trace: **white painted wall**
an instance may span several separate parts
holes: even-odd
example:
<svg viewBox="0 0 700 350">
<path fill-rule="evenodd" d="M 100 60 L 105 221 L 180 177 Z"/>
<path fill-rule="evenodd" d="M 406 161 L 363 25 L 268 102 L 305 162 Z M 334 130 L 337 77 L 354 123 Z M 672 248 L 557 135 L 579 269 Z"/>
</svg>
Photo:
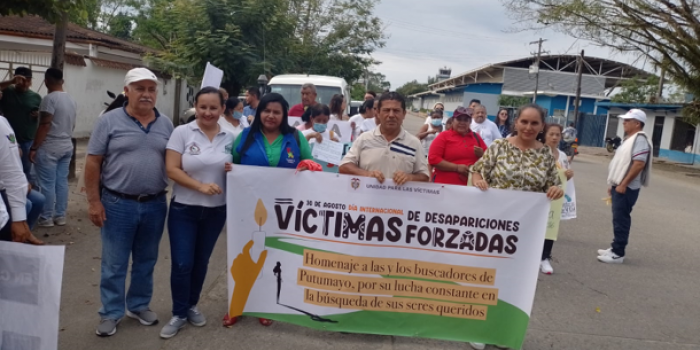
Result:
<svg viewBox="0 0 700 350">
<path fill-rule="evenodd" d="M 671 144 L 676 116 L 672 115 L 666 115 L 664 121 L 663 131 L 660 144 L 660 149 L 671 149 Z"/>
</svg>

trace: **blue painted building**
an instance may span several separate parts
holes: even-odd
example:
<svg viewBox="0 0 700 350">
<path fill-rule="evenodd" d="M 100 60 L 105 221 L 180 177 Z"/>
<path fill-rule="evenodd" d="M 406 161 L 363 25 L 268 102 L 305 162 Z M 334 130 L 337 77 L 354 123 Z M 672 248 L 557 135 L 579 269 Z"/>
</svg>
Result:
<svg viewBox="0 0 700 350">
<path fill-rule="evenodd" d="M 444 103 L 446 110 L 453 110 L 460 106 L 467 106 L 472 99 L 479 99 L 487 109 L 489 117 L 493 120 L 500 107 L 519 107 L 500 105 L 499 100 L 500 95 L 524 97 L 532 99 L 536 95 L 536 102 L 548 111 L 549 116 L 562 124 L 569 120 L 573 120 L 577 74 L 577 55 L 552 55 L 541 57 L 538 67 L 533 57 L 486 65 L 481 67 L 438 82 L 429 86 L 429 91 L 410 96 L 415 109 L 431 109 L 436 102 Z M 586 57 L 583 63 L 583 73 L 581 83 L 581 98 L 579 112 L 587 114 L 606 114 L 607 110 L 598 105 L 598 101 L 607 101 L 609 93 L 618 86 L 621 80 L 636 77 L 645 79 L 652 74 L 624 63 L 598 58 Z M 539 81 L 535 83 L 536 74 L 539 74 Z"/>
</svg>

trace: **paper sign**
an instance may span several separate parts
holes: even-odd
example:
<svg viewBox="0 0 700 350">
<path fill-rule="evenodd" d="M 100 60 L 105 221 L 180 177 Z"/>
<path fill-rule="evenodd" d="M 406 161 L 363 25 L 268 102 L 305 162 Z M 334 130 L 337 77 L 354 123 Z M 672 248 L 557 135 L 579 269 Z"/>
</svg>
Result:
<svg viewBox="0 0 700 350">
<path fill-rule="evenodd" d="M 563 202 L 561 219 L 566 220 L 573 219 L 577 217 L 576 210 L 576 195 L 573 178 L 569 180 L 568 179 L 565 190 L 564 202 Z"/>
<path fill-rule="evenodd" d="M 207 63 L 202 81 L 201 88 L 208 87 L 212 87 L 219 88 L 221 84 L 223 77 L 223 71 L 207 62 Z"/>
<path fill-rule="evenodd" d="M 549 240 L 553 240 L 556 241 L 558 236 L 560 223 L 562 216 L 562 208 L 565 198 L 563 195 L 562 198 L 551 202 L 547 227 L 545 238 Z M 567 182 L 564 169 L 558 169 L 558 173 L 562 184 L 562 189 L 566 192 Z"/>
<path fill-rule="evenodd" d="M 41 247 L 9 242 L 0 242 L 0 349 L 25 350 L 54 350 L 58 348 L 60 302 L 65 246 L 47 246 Z"/>
<path fill-rule="evenodd" d="M 339 164 L 342 160 L 343 152 L 346 146 L 342 143 L 329 140 L 324 140 L 322 143 L 313 143 L 312 155 L 314 158 L 328 163 L 335 164 Z"/>
<path fill-rule="evenodd" d="M 292 127 L 296 128 L 300 125 L 303 124 L 301 117 L 288 117 L 288 125 L 292 126 Z"/>
<path fill-rule="evenodd" d="M 350 121 L 344 121 L 330 120 L 328 123 L 328 130 L 333 131 L 340 141 L 344 143 L 348 143 L 352 141 L 352 127 Z"/>
</svg>

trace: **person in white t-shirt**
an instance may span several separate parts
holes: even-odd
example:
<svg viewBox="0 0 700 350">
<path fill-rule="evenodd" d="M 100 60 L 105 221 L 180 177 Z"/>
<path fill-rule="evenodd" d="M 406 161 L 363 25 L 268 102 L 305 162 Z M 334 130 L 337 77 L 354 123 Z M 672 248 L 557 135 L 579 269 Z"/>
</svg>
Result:
<svg viewBox="0 0 700 350">
<path fill-rule="evenodd" d="M 360 113 L 350 118 L 349 122 L 350 121 L 353 132 L 352 140 L 354 141 L 360 134 L 360 127 L 366 119 L 373 119 L 374 117 L 373 106 L 374 108 L 374 99 L 367 100 L 360 106 L 359 111 Z"/>
<path fill-rule="evenodd" d="M 206 319 L 197 306 L 205 278 L 210 257 L 226 221 L 226 180 L 225 165 L 232 162 L 233 133 L 219 125 L 219 119 L 224 109 L 224 100 L 217 88 L 207 87 L 198 92 L 195 98 L 196 118 L 194 122 L 179 126 L 174 130 L 167 145 L 166 156 L 166 168 L 168 177 L 175 182 L 167 223 L 171 250 L 171 289 L 173 301 L 173 317 L 162 329 L 160 334 L 161 338 L 171 338 L 188 323 L 200 327 L 206 325 Z"/>
<path fill-rule="evenodd" d="M 489 147 L 493 141 L 498 139 L 503 138 L 496 124 L 487 118 L 487 114 L 486 107 L 482 105 L 477 105 L 474 109 L 473 121 L 470 127 L 471 127 L 472 131 L 480 135 L 487 147 Z"/>
<path fill-rule="evenodd" d="M 380 123 L 378 121 L 378 99 L 375 99 L 374 102 L 373 110 L 374 118 L 368 118 L 363 121 L 360 125 L 360 134 L 374 130 Z"/>
<path fill-rule="evenodd" d="M 218 122 L 221 127 L 231 132 L 234 136 L 234 139 L 248 126 L 244 123 L 246 120 L 243 115 L 244 106 L 242 101 L 234 97 L 232 97 L 225 101 L 225 107 L 224 114 L 220 117 Z"/>
<path fill-rule="evenodd" d="M 310 117 L 313 124 L 312 128 L 302 131 L 303 136 L 308 140 L 310 146 L 316 143 L 320 143 L 324 140 L 330 140 L 339 142 L 339 139 L 334 135 L 327 128 L 331 113 L 329 107 L 323 104 L 318 104 L 311 108 L 311 113 Z"/>
</svg>

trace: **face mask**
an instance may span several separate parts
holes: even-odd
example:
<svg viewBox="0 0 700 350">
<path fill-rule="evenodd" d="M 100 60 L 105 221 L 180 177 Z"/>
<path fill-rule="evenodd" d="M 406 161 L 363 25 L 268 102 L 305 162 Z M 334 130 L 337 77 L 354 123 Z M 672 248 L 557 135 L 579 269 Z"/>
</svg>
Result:
<svg viewBox="0 0 700 350">
<path fill-rule="evenodd" d="M 442 124 L 442 119 L 433 119 L 431 122 L 432 126 L 441 126 Z"/>
<path fill-rule="evenodd" d="M 233 114 L 233 118 L 238 120 L 242 118 L 243 116 L 242 112 L 236 111 L 234 111 Z"/>
<path fill-rule="evenodd" d="M 325 132 L 327 128 L 327 124 L 323 124 L 315 123 L 313 125 L 313 130 L 319 133 L 321 133 Z"/>
</svg>

